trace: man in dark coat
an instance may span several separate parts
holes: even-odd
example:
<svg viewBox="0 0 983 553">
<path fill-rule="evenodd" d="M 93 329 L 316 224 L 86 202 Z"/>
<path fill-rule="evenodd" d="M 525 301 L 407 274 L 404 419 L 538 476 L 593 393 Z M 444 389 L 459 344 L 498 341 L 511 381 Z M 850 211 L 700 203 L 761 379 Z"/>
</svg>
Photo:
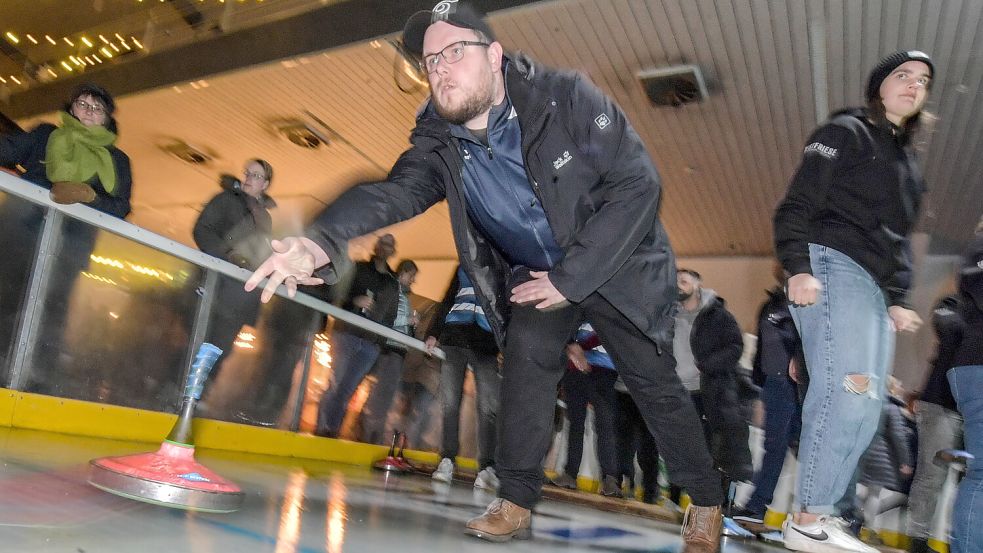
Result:
<svg viewBox="0 0 983 553">
<path fill-rule="evenodd" d="M 677 278 L 680 306 L 676 316 L 676 329 L 674 350 L 677 360 L 677 369 L 685 385 L 692 380 L 688 375 L 696 374 L 696 387 L 688 386 L 692 400 L 704 421 L 706 435 L 718 466 L 730 481 L 748 481 L 754 476 L 748 442 L 749 430 L 738 396 L 737 369 L 743 349 L 742 333 L 733 315 L 726 309 L 724 300 L 711 289 L 703 287 L 700 274 L 690 269 L 679 269 Z"/>
<path fill-rule="evenodd" d="M 764 433 L 764 454 L 759 471 L 755 475 L 753 493 L 743 507 L 733 512 L 733 518 L 738 522 L 763 525 L 767 507 L 772 502 L 774 493 L 783 468 L 788 448 L 797 443 L 801 426 L 801 407 L 797 385 L 790 370 L 794 363 L 800 374 L 805 363 L 801 358 L 801 341 L 791 316 L 784 290 L 785 278 L 781 265 L 776 263 L 773 268 L 777 286 L 768 292 L 768 298 L 759 310 L 757 326 L 758 341 L 753 363 L 753 376 L 755 383 L 761 386 L 761 396 L 765 410 Z"/>
<path fill-rule="evenodd" d="M 499 496 L 483 515 L 467 523 L 467 533 L 494 541 L 530 537 L 531 510 L 539 498 L 543 481 L 542 461 L 550 445 L 556 387 L 565 370 L 560 357 L 581 320 L 590 320 L 639 406 L 662 451 L 673 479 L 687 488 L 693 501 L 683 533 L 687 553 L 718 550 L 722 496 L 694 409 L 675 373 L 671 347 L 675 290 L 674 256 L 657 215 L 660 192 L 659 178 L 645 147 L 618 107 L 582 76 L 549 70 L 520 57 L 507 56 L 482 17 L 465 2 L 442 1 L 430 12 L 419 12 L 409 19 L 402 38 L 410 51 L 421 54 L 433 97 L 418 117 L 409 148 L 396 162 L 386 182 L 357 186 L 343 195 L 323 213 L 307 236 L 274 243 L 275 254 L 251 277 L 246 289 L 254 289 L 264 277 L 271 276 L 263 295 L 268 298 L 282 282 L 291 293 L 297 285 L 332 280 L 346 262 L 347 239 L 413 217 L 446 198 L 460 260 L 504 353 L 497 467 L 500 480 Z"/>
</svg>

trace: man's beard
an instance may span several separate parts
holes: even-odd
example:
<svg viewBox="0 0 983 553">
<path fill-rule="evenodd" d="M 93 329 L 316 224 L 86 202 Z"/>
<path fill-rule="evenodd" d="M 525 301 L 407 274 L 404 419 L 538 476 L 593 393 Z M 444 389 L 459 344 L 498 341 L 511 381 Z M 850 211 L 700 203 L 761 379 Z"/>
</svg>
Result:
<svg viewBox="0 0 983 553">
<path fill-rule="evenodd" d="M 678 290 L 678 301 L 680 302 L 684 302 L 693 296 L 693 292 L 683 292 L 682 290 Z"/>
<path fill-rule="evenodd" d="M 444 119 L 450 123 L 456 125 L 462 125 L 477 117 L 491 108 L 494 100 L 492 79 L 489 74 L 489 78 L 478 87 L 478 89 L 469 94 L 457 108 L 451 109 L 443 105 L 435 99 L 435 105 L 437 113 Z"/>
</svg>

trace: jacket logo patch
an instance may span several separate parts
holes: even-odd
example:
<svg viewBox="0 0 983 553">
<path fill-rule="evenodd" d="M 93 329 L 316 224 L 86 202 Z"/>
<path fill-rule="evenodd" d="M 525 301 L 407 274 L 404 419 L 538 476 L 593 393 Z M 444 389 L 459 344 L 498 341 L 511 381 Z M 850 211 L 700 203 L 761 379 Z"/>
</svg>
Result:
<svg viewBox="0 0 983 553">
<path fill-rule="evenodd" d="M 819 142 L 814 142 L 805 147 L 804 154 L 807 154 L 811 152 L 817 153 L 829 159 L 835 159 L 838 155 L 838 149 L 827 146 Z"/>
<path fill-rule="evenodd" d="M 464 154 L 463 159 L 465 160 L 469 160 L 471 159 L 471 155 L 468 149 L 464 149 Z"/>
<path fill-rule="evenodd" d="M 555 170 L 559 169 L 572 160 L 573 158 L 568 151 L 564 151 L 563 154 L 553 161 L 553 165 Z"/>
<path fill-rule="evenodd" d="M 602 130 L 609 126 L 611 122 L 609 117 L 605 114 L 602 113 L 596 117 L 594 121 L 598 128 Z"/>
</svg>

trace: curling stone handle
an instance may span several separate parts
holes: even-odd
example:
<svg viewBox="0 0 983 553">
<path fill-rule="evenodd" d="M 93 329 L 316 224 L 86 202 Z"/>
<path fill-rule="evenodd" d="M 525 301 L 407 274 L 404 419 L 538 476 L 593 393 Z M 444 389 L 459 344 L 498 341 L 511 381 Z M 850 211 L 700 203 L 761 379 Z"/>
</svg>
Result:
<svg viewBox="0 0 983 553">
<path fill-rule="evenodd" d="M 173 443 L 186 446 L 192 446 L 194 442 L 192 432 L 192 421 L 195 407 L 201 396 L 204 385 L 210 371 L 223 351 L 210 343 L 203 343 L 199 349 L 191 366 L 185 388 L 181 410 L 178 418 L 167 437 L 166 440 Z"/>
<path fill-rule="evenodd" d="M 209 343 L 202 343 L 191 366 L 188 376 L 183 398 L 188 399 L 199 400 L 206 380 L 215 363 L 222 354 L 222 350 Z"/>
</svg>

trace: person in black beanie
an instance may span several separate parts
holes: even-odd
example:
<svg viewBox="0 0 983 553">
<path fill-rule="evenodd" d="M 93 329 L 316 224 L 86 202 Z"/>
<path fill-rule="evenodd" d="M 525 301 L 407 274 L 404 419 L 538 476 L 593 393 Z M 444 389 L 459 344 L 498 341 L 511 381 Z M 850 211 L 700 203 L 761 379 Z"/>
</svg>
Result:
<svg viewBox="0 0 983 553">
<path fill-rule="evenodd" d="M 809 137 L 800 165 L 773 219 L 776 253 L 789 276 L 787 287 L 791 315 L 800 334 L 810 384 L 803 403 L 796 513 L 783 524 L 784 547 L 798 551 L 876 551 L 847 532 L 834 506 L 850 485 L 858 461 L 877 432 L 888 372 L 893 356 L 895 331 L 915 331 L 922 321 L 908 303 L 912 266 L 909 236 L 915 225 L 925 187 L 912 146 L 912 137 L 924 118 L 922 112 L 934 74 L 934 64 L 926 53 L 914 50 L 892 53 L 872 69 L 866 88 L 866 107 L 838 111 Z"/>
</svg>

